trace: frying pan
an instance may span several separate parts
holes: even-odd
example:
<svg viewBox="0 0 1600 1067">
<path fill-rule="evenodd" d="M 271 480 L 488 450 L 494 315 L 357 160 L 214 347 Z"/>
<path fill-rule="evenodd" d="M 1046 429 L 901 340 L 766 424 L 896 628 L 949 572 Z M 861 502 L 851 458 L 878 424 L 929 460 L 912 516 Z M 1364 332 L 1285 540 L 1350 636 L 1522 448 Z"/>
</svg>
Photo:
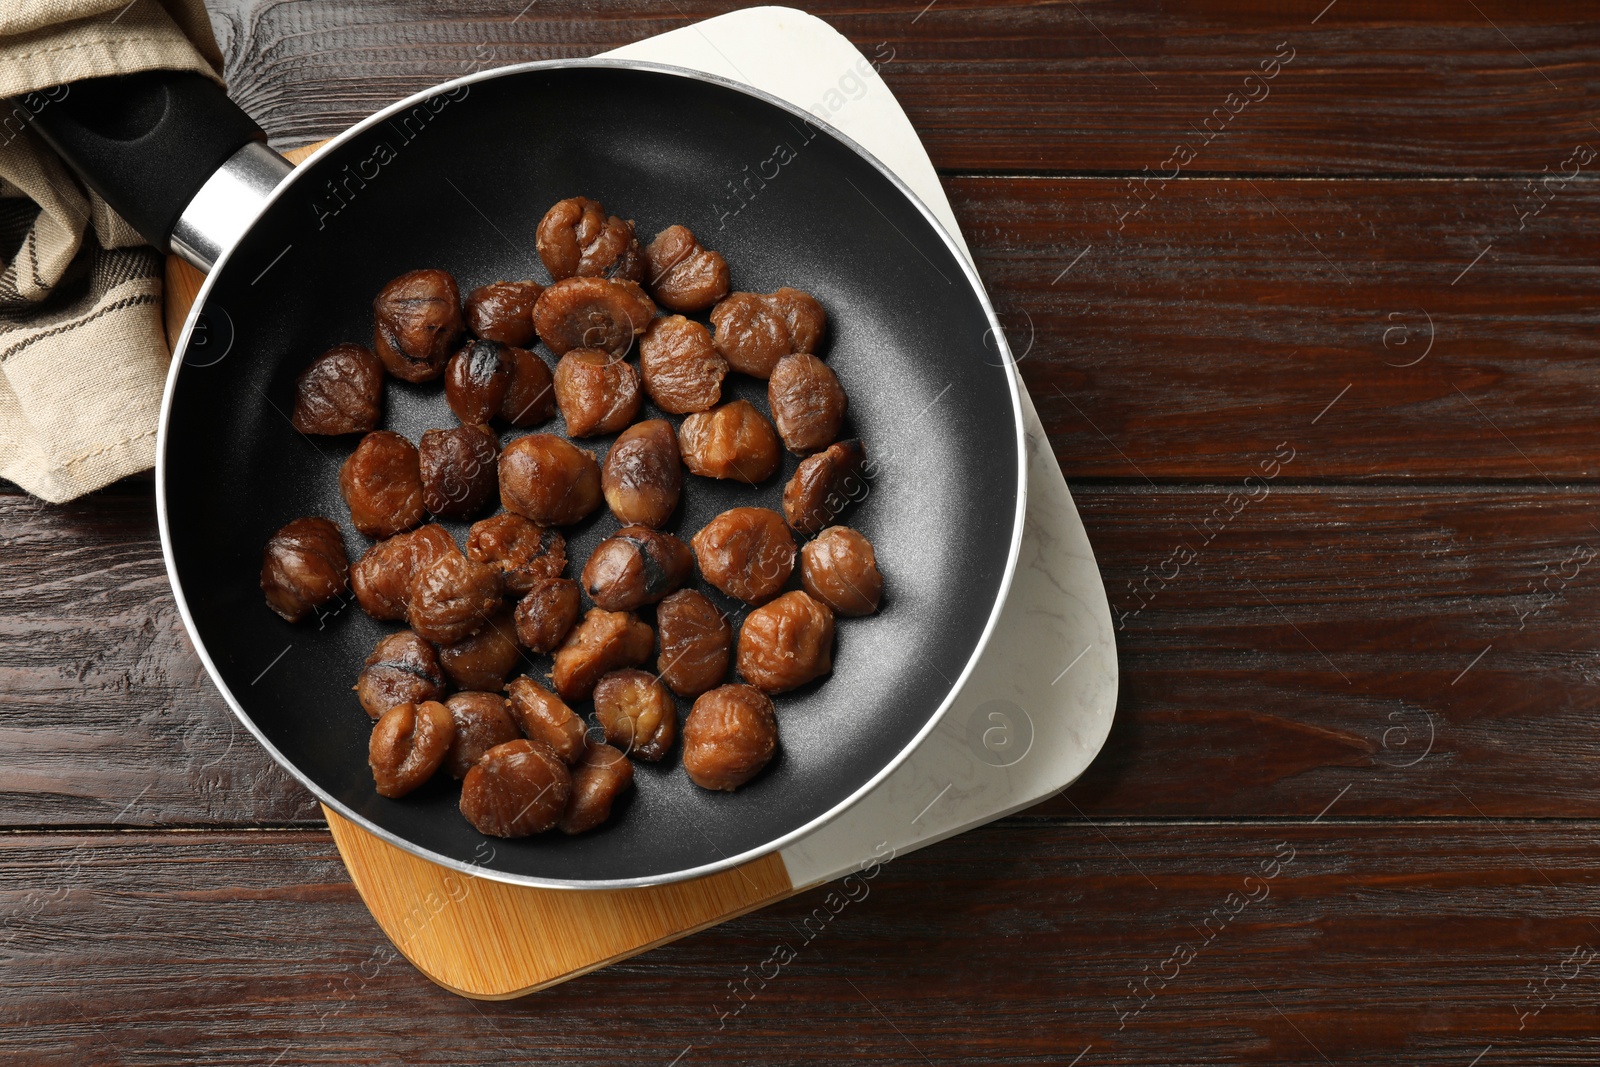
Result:
<svg viewBox="0 0 1600 1067">
<path fill-rule="evenodd" d="M 38 115 L 41 133 L 146 238 L 210 271 L 178 343 L 159 423 L 157 494 L 163 550 L 180 612 L 206 668 L 235 713 L 272 756 L 326 804 L 378 836 L 434 862 L 500 881 L 577 889 L 653 884 L 700 876 L 779 849 L 836 816 L 896 768 L 944 715 L 991 634 L 1017 561 L 1026 497 L 1018 382 L 1000 328 L 973 270 L 929 212 L 893 174 L 843 135 L 774 97 L 699 72 L 626 60 L 547 61 L 475 73 L 404 100 L 340 135 L 292 172 L 250 120 L 206 79 L 167 72 L 82 83 Z M 635 787 L 598 832 L 507 841 L 481 837 L 457 811 L 458 789 L 444 777 L 399 801 L 377 797 L 366 760 L 370 722 L 350 691 L 363 658 L 393 625 L 375 622 L 353 604 L 293 626 L 266 609 L 258 583 L 261 546 L 293 517 L 321 514 L 341 524 L 352 560 L 366 548 L 338 494 L 338 469 L 356 439 L 301 436 L 289 423 L 295 377 L 311 358 L 340 341 L 372 342 L 371 299 L 387 280 L 415 267 L 444 267 L 467 289 L 498 279 L 546 278 L 534 251 L 534 228 L 549 204 L 582 194 L 637 222 L 643 238 L 682 222 L 729 260 L 736 289 L 769 292 L 785 284 L 813 292 L 830 314 L 825 355 L 851 397 L 847 434 L 862 438 L 873 463 L 864 496 L 841 519 L 871 538 L 887 583 L 880 614 L 839 620 L 832 676 L 777 698 L 781 752 L 758 779 L 734 794 L 710 793 L 690 784 L 675 752 L 660 764 L 636 763 Z M 787 455 L 781 472 L 759 488 L 687 476 L 681 513 L 668 527 L 686 538 L 727 507 L 775 504 L 798 459 Z M 425 429 L 455 425 L 438 385 L 386 384 L 384 425 L 416 440 Z M 604 509 L 567 533 L 573 570 L 617 524 Z M 731 374 L 723 395 L 765 406 L 765 383 Z M 550 660 L 531 657 L 525 670 L 539 677 Z M 610 437 L 580 441 L 603 457 Z M 738 606 L 699 581 L 719 606 Z M 467 523 L 445 523 L 460 541 Z"/>
</svg>

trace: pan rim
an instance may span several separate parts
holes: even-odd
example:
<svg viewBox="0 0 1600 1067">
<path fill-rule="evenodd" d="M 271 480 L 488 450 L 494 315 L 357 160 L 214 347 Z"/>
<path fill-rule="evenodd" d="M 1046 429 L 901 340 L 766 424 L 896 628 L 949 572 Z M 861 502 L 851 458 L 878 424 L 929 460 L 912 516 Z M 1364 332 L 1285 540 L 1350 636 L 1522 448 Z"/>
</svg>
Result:
<svg viewBox="0 0 1600 1067">
<path fill-rule="evenodd" d="M 214 285 L 228 267 L 243 238 L 225 250 L 211 268 L 193 302 L 180 333 L 164 389 L 158 425 L 155 472 L 158 525 L 167 577 L 184 627 L 210 679 L 236 717 L 275 762 L 311 792 L 319 802 L 368 833 L 416 857 L 457 872 L 506 884 L 565 890 L 638 888 L 687 881 L 734 868 L 777 852 L 815 833 L 866 797 L 919 748 L 950 711 L 992 639 L 1007 600 L 1018 565 L 1027 507 L 1027 446 L 1021 399 L 1021 382 L 1001 323 L 972 261 L 923 200 L 895 172 L 852 138 L 807 110 L 746 83 L 686 67 L 648 61 L 593 57 L 536 61 L 477 71 L 430 87 L 385 107 L 331 138 L 298 165 L 263 199 L 257 214 L 243 232 L 248 235 L 265 212 L 292 185 L 317 169 L 317 164 L 338 147 L 395 114 L 459 87 L 534 71 L 564 69 L 616 69 L 657 73 L 715 85 L 755 98 L 805 120 L 838 141 L 879 172 L 924 218 L 954 257 L 984 313 L 995 341 L 1010 396 L 1017 471 L 1011 537 L 998 590 L 982 631 L 943 699 L 908 743 L 857 789 L 818 817 L 755 848 L 696 867 L 626 879 L 560 879 L 493 870 L 434 852 L 374 823 L 316 784 L 268 740 L 225 683 L 193 621 L 178 574 L 167 509 L 167 464 L 171 408 L 193 329 Z"/>
</svg>

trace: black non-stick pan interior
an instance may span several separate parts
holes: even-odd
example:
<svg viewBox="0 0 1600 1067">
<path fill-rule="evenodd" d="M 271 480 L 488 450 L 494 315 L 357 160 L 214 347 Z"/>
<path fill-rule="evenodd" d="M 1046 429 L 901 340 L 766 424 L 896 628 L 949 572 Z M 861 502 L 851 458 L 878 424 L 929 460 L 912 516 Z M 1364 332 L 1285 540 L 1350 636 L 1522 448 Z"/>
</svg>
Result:
<svg viewBox="0 0 1600 1067">
<path fill-rule="evenodd" d="M 1008 370 L 999 362 L 983 302 L 941 234 L 870 160 L 779 106 L 720 84 L 653 70 L 547 66 L 472 83 L 364 130 L 318 160 L 286 188 L 220 269 L 172 394 L 163 456 L 166 518 L 177 584 L 213 669 L 246 717 L 301 776 L 349 811 L 409 846 L 498 877 L 570 884 L 663 880 L 761 850 L 832 811 L 893 762 L 929 722 L 974 654 L 997 603 L 1016 531 L 1019 484 L 1017 415 Z M 675 750 L 661 765 L 637 763 L 636 789 L 599 832 L 508 841 L 484 839 L 457 812 L 458 789 L 444 777 L 399 802 L 376 796 L 366 759 L 371 724 L 350 690 L 364 657 L 393 624 L 375 622 L 352 603 L 323 621 L 289 625 L 266 609 L 258 585 L 261 545 L 278 526 L 300 515 L 323 515 L 341 524 L 352 561 L 370 544 L 353 529 L 338 490 L 338 469 L 357 439 L 304 437 L 289 424 L 295 376 L 313 356 L 340 341 L 372 342 L 371 298 L 394 275 L 419 267 L 445 268 L 467 289 L 496 279 L 547 278 L 534 250 L 535 225 L 552 202 L 581 194 L 636 222 L 642 238 L 681 222 L 728 258 L 736 289 L 768 292 L 788 284 L 816 294 L 831 318 L 824 353 L 849 393 L 851 429 L 877 463 L 868 495 L 841 519 L 872 539 L 887 583 L 884 607 L 875 617 L 839 620 L 833 675 L 777 700 L 782 751 L 761 777 L 735 794 L 709 793 L 689 783 Z M 776 504 L 798 461 L 789 455 L 779 475 L 758 488 L 688 476 L 682 508 L 669 528 L 686 538 L 727 507 Z M 439 386 L 389 381 L 385 425 L 416 440 L 425 429 L 455 425 Z M 569 534 L 570 576 L 617 523 L 604 509 Z M 765 383 L 731 374 L 725 398 L 744 397 L 766 410 Z M 702 582 L 697 585 L 724 608 L 737 605 Z M 602 458 L 610 438 L 582 441 Z M 526 669 L 540 677 L 551 663 L 539 656 Z M 463 540 L 467 523 L 445 524 Z"/>
</svg>

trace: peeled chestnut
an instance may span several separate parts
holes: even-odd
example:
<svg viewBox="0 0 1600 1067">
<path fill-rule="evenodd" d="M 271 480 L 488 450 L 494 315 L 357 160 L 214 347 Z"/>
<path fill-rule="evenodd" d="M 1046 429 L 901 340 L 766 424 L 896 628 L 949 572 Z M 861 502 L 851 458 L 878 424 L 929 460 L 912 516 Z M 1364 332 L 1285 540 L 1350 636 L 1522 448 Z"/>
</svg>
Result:
<svg viewBox="0 0 1600 1067">
<path fill-rule="evenodd" d="M 523 837 L 552 828 L 564 811 L 571 791 L 571 778 L 566 766 L 545 744 L 521 738 L 491 748 L 464 776 L 459 806 L 462 813 L 480 833 L 505 838 Z"/>
<path fill-rule="evenodd" d="M 726 359 L 715 349 L 710 332 L 702 325 L 679 314 L 653 320 L 640 341 L 640 365 L 644 386 L 654 403 L 664 411 L 675 414 L 685 414 L 709 410 L 720 401 L 722 382 L 729 369 Z"/>
<path fill-rule="evenodd" d="M 340 468 L 340 489 L 357 529 L 368 537 L 382 539 L 412 528 L 422 521 L 426 511 L 417 449 L 404 436 L 387 430 L 378 430 L 366 435 Z"/>
<path fill-rule="evenodd" d="M 624 524 L 658 527 L 666 523 L 678 505 L 682 487 L 682 467 L 677 437 L 667 420 L 655 419 L 638 423 L 625 429 L 611 447 L 602 466 L 602 490 L 612 513 Z"/>
<path fill-rule="evenodd" d="M 432 429 L 423 433 L 418 449 L 424 506 L 433 515 L 449 518 L 465 518 L 481 511 L 496 496 L 497 484 L 498 437 L 481 424 L 465 424 L 449 429 Z"/>
<path fill-rule="evenodd" d="M 426 269 L 408 272 L 394 279 L 383 288 L 373 302 L 375 322 L 374 351 L 390 373 L 406 381 L 421 382 L 437 378 L 443 371 L 447 360 L 456 349 L 465 330 L 458 287 L 453 277 L 443 270 Z"/>
<path fill-rule="evenodd" d="M 825 448 L 837 438 L 847 410 L 847 397 L 834 372 L 817 357 L 803 352 L 781 358 L 769 380 L 769 406 L 777 429 L 789 451 L 799 455 L 807 455 Z"/>
<path fill-rule="evenodd" d="M 568 765 L 578 762 L 584 751 L 586 730 L 584 721 L 562 700 L 529 677 L 524 676 L 513 680 L 507 687 L 510 711 L 527 737 L 547 744 Z"/>
<path fill-rule="evenodd" d="M 638 280 L 643 276 L 644 262 L 632 222 L 606 215 L 600 203 L 582 197 L 561 200 L 549 209 L 540 221 L 535 238 L 536 250 L 552 277 L 558 281 L 575 275 Z"/>
<path fill-rule="evenodd" d="M 881 598 L 884 579 L 878 569 L 873 546 L 864 535 L 848 527 L 836 526 L 824 530 L 801 549 L 802 585 L 809 594 L 826 604 L 841 616 L 862 616 L 876 612 Z"/>
<path fill-rule="evenodd" d="M 458 692 L 444 702 L 454 721 L 454 734 L 443 763 L 452 778 L 460 780 L 486 752 L 496 746 L 520 738 L 521 734 L 508 711 L 506 698 L 497 693 L 477 691 Z"/>
<path fill-rule="evenodd" d="M 602 502 L 599 465 L 592 454 L 559 437 L 547 434 L 531 434 L 513 440 L 502 452 L 499 463 L 499 482 L 501 499 L 505 508 L 543 526 L 558 526 L 576 523 L 597 508 Z"/>
<path fill-rule="evenodd" d="M 659 645 L 657 669 L 661 677 L 675 693 L 685 696 L 696 696 L 720 684 L 726 677 L 731 659 L 732 629 L 727 619 L 706 596 L 696 590 L 684 589 L 670 595 L 660 602 L 656 610 Z"/>
<path fill-rule="evenodd" d="M 383 364 L 374 353 L 358 344 L 344 343 L 335 346 L 316 358 L 297 378 L 295 399 L 291 420 L 296 429 L 305 434 L 332 435 L 369 432 L 376 428 L 382 414 Z"/>
<path fill-rule="evenodd" d="M 562 355 L 554 375 L 554 387 L 557 404 L 563 415 L 569 436 L 578 437 L 614 433 L 629 425 L 639 413 L 642 403 L 638 371 L 624 359 L 597 348 L 575 348 Z"/>
<path fill-rule="evenodd" d="M 517 638 L 523 646 L 537 653 L 549 653 L 559 647 L 571 630 L 582 607 L 578 583 L 564 578 L 549 578 L 536 581 L 519 602 L 515 611 L 515 626 Z"/>
<path fill-rule="evenodd" d="M 802 461 L 783 491 L 783 506 L 785 518 L 796 531 L 805 534 L 813 534 L 831 524 L 851 502 L 864 498 L 868 490 L 864 475 L 865 451 L 860 441 L 852 439 L 831 445 L 824 451 Z"/>
<path fill-rule="evenodd" d="M 407 617 L 407 590 L 413 574 L 445 555 L 459 554 L 459 550 L 450 534 L 439 524 L 429 524 L 412 531 L 394 536 L 371 546 L 351 569 L 351 584 L 358 603 L 373 619 L 396 621 L 403 620 Z"/>
<path fill-rule="evenodd" d="M 533 308 L 544 287 L 537 282 L 526 281 L 497 281 L 474 289 L 467 296 L 464 309 L 467 324 L 478 338 L 524 348 L 537 336 L 532 321 Z"/>
<path fill-rule="evenodd" d="M 406 630 L 383 637 L 368 657 L 354 687 L 361 705 L 371 718 L 376 719 L 398 704 L 417 704 L 444 699 L 445 678 L 438 655 L 430 643 L 412 631 Z"/>
<path fill-rule="evenodd" d="M 319 517 L 303 517 L 287 523 L 272 535 L 263 551 L 260 585 L 269 607 L 288 622 L 298 622 L 313 610 L 343 594 L 349 587 L 349 565 L 339 528 L 330 520 Z"/>
<path fill-rule="evenodd" d="M 792 591 L 753 611 L 746 618 L 740 630 L 737 658 L 738 670 L 747 682 L 770 694 L 792 689 L 831 672 L 834 619 L 831 609 L 805 592 Z"/>
<path fill-rule="evenodd" d="M 539 526 L 519 514 L 503 512 L 472 524 L 466 542 L 466 554 L 471 559 L 492 565 L 501 572 L 507 593 L 520 595 L 527 593 L 539 579 L 559 577 L 566 567 L 565 539 L 559 531 Z"/>
<path fill-rule="evenodd" d="M 691 414 L 679 427 L 679 444 L 684 463 L 692 473 L 711 478 L 736 480 L 750 484 L 762 482 L 776 472 L 781 462 L 781 450 L 778 436 L 764 415 L 747 401 L 740 399 L 706 412 Z"/>
<path fill-rule="evenodd" d="M 595 716 L 604 731 L 606 741 L 631 756 L 657 762 L 669 751 L 677 736 L 676 704 L 666 686 L 654 675 L 635 669 L 622 669 L 604 675 L 594 689 Z"/>
<path fill-rule="evenodd" d="M 722 512 L 692 537 L 692 545 L 701 572 L 708 582 L 723 592 L 752 604 L 762 604 L 778 594 L 792 574 L 796 551 L 794 540 L 782 517 L 769 509 L 745 507 Z"/>
<path fill-rule="evenodd" d="M 439 660 L 444 671 L 458 688 L 465 690 L 494 692 L 501 688 L 506 676 L 523 661 L 523 654 L 517 642 L 511 609 L 503 607 L 487 619 L 480 632 L 439 650 Z"/>
<path fill-rule="evenodd" d="M 654 645 L 654 634 L 650 627 L 631 614 L 595 608 L 589 611 L 555 654 L 552 679 L 556 691 L 567 701 L 588 699 L 600 677 L 613 670 L 642 663 L 649 657 Z"/>
<path fill-rule="evenodd" d="M 535 307 L 534 320 L 540 338 L 558 357 L 575 348 L 598 348 L 617 356 L 625 355 L 636 337 L 645 331 L 656 313 L 655 305 L 635 282 L 592 277 L 572 277 L 555 283 L 542 294 Z"/>
<path fill-rule="evenodd" d="M 555 414 L 556 406 L 552 372 L 542 358 L 527 348 L 505 347 L 501 355 L 510 371 L 506 394 L 500 408 L 500 417 L 515 427 L 527 427 L 546 421 Z"/>
<path fill-rule="evenodd" d="M 607 822 L 616 798 L 633 783 L 633 767 L 622 751 L 605 744 L 594 743 L 588 745 L 580 761 L 572 769 L 572 787 L 567 806 L 556 827 L 564 833 L 573 834 L 585 832 Z"/>
<path fill-rule="evenodd" d="M 729 293 L 729 269 L 721 254 L 704 249 L 690 229 L 680 225 L 673 225 L 659 233 L 644 251 L 645 282 L 658 303 L 675 311 L 699 311 L 710 307 Z"/>
<path fill-rule="evenodd" d="M 394 706 L 384 713 L 375 725 L 369 740 L 369 763 L 379 796 L 395 799 L 410 793 L 430 779 L 443 762 L 453 740 L 455 729 L 454 721 L 446 706 L 433 700 L 418 704 L 407 703 Z"/>
<path fill-rule="evenodd" d="M 510 381 L 510 367 L 502 355 L 505 346 L 491 340 L 471 340 L 450 358 L 445 371 L 445 393 L 447 405 L 463 424 L 487 424 L 500 412 Z"/>
<path fill-rule="evenodd" d="M 684 724 L 683 765 L 691 780 L 704 789 L 730 791 L 737 789 L 752 779 L 769 763 L 777 748 L 778 728 L 773 702 L 765 693 L 749 685 L 725 685 L 699 696 Z"/>
<path fill-rule="evenodd" d="M 441 644 L 454 644 L 478 633 L 501 606 L 502 584 L 499 571 L 457 553 L 442 556 L 414 574 L 407 588 L 408 615 L 412 628 L 423 637 Z"/>
<path fill-rule="evenodd" d="M 594 550 L 582 573 L 583 589 L 597 606 L 609 611 L 630 611 L 658 601 L 682 585 L 691 575 L 695 558 L 689 547 L 673 535 L 641 526 L 629 526 L 603 541 Z"/>
<path fill-rule="evenodd" d="M 797 289 L 783 288 L 772 294 L 733 293 L 716 305 L 710 316 L 715 332 L 715 345 L 732 368 L 759 378 L 768 378 L 782 357 L 795 352 L 815 352 L 826 326 L 826 315 L 820 304 L 809 294 Z"/>
</svg>

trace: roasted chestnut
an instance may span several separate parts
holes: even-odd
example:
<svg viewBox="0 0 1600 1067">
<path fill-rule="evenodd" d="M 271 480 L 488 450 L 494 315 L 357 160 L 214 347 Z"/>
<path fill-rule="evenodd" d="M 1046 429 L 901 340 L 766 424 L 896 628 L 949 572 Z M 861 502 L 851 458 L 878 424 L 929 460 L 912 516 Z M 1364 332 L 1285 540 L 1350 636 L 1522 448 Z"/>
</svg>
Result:
<svg viewBox="0 0 1600 1067">
<path fill-rule="evenodd" d="M 555 283 L 542 294 L 535 307 L 534 320 L 540 338 L 558 357 L 575 348 L 598 348 L 617 356 L 625 355 L 636 337 L 648 327 L 655 314 L 655 305 L 635 282 L 589 277 L 572 277 Z"/>
<path fill-rule="evenodd" d="M 481 339 L 524 348 L 536 337 L 532 319 L 533 308 L 544 287 L 536 282 L 526 281 L 497 281 L 474 289 L 467 296 L 464 309 L 466 321 L 472 332 Z"/>
<path fill-rule="evenodd" d="M 860 441 L 852 439 L 831 445 L 824 451 L 802 461 L 783 491 L 783 506 L 785 518 L 796 531 L 806 535 L 813 534 L 830 525 L 852 501 L 860 500 L 867 494 L 867 484 L 862 472 L 865 462 L 865 451 Z"/>
<path fill-rule="evenodd" d="M 573 834 L 585 832 L 607 822 L 616 798 L 633 783 L 633 767 L 622 751 L 605 744 L 593 743 L 588 745 L 580 761 L 572 769 L 571 793 L 565 810 L 556 827 L 564 833 Z"/>
<path fill-rule="evenodd" d="M 641 526 L 628 526 L 601 542 L 591 555 L 582 572 L 583 589 L 597 606 L 609 611 L 629 611 L 656 602 L 683 585 L 693 571 L 694 556 L 689 547 L 673 535 Z"/>
<path fill-rule="evenodd" d="M 525 735 L 531 739 L 547 744 L 562 761 L 570 765 L 579 761 L 584 751 L 586 729 L 583 719 L 573 712 L 559 697 L 525 675 L 513 680 L 507 687 L 510 710 Z"/>
<path fill-rule="evenodd" d="M 432 429 L 423 433 L 418 449 L 424 506 L 433 515 L 449 518 L 465 518 L 481 511 L 497 495 L 498 439 L 486 426 L 475 424 L 465 424 L 449 429 Z"/>
<path fill-rule="evenodd" d="M 599 677 L 613 670 L 642 663 L 649 657 L 654 645 L 654 632 L 630 613 L 611 612 L 596 607 L 589 611 L 555 654 L 552 679 L 556 692 L 569 702 L 589 698 Z"/>
<path fill-rule="evenodd" d="M 777 748 L 778 726 L 773 703 L 765 693 L 750 685 L 723 685 L 698 697 L 684 725 L 683 765 L 691 780 L 700 787 L 711 790 L 733 791 L 750 781 L 769 763 Z"/>
<path fill-rule="evenodd" d="M 656 610 L 659 647 L 657 669 L 661 677 L 674 692 L 684 696 L 696 696 L 720 684 L 726 677 L 731 659 L 732 629 L 727 619 L 706 596 L 696 590 L 684 589 L 670 595 L 660 602 Z"/>
<path fill-rule="evenodd" d="M 733 369 L 763 379 L 768 378 L 782 357 L 795 352 L 815 352 L 826 326 L 826 315 L 820 304 L 809 294 L 797 289 L 783 288 L 772 294 L 734 292 L 715 306 L 710 317 L 715 333 L 715 345 Z"/>
<path fill-rule="evenodd" d="M 601 504 L 600 468 L 593 455 L 562 438 L 547 434 L 531 434 L 513 440 L 502 452 L 499 463 L 499 483 L 502 502 L 505 508 L 543 526 L 561 526 L 578 522 Z"/>
<path fill-rule="evenodd" d="M 287 523 L 272 535 L 263 550 L 260 585 L 269 607 L 288 622 L 298 622 L 312 611 L 345 593 L 349 586 L 349 564 L 339 528 L 330 520 L 319 517 L 303 517 Z"/>
<path fill-rule="evenodd" d="M 549 578 L 537 580 L 518 603 L 515 613 L 515 626 L 517 638 L 523 646 L 537 653 L 549 653 L 559 647 L 571 630 L 582 607 L 578 583 L 566 578 Z"/>
<path fill-rule="evenodd" d="M 395 799 L 410 793 L 430 779 L 443 762 L 454 738 L 455 726 L 449 710 L 437 701 L 426 701 L 420 704 L 404 703 L 392 707 L 379 718 L 369 738 L 369 763 L 379 796 Z"/>
<path fill-rule="evenodd" d="M 781 446 L 777 435 L 770 422 L 750 402 L 740 399 L 708 411 L 689 415 L 679 427 L 679 446 L 684 463 L 693 474 L 720 479 L 732 479 L 751 484 L 758 484 L 776 473 L 781 461 Z"/>
<path fill-rule="evenodd" d="M 794 539 L 781 516 L 767 508 L 741 507 L 722 512 L 693 536 L 692 545 L 701 572 L 708 582 L 723 592 L 752 604 L 762 604 L 778 594 L 792 574 L 796 552 Z"/>
<path fill-rule="evenodd" d="M 515 427 L 525 427 L 542 423 L 554 415 L 556 408 L 552 374 L 549 367 L 539 355 L 525 348 L 507 347 L 502 350 L 502 357 L 509 369 L 509 379 L 506 394 L 500 408 L 500 417 Z"/>
<path fill-rule="evenodd" d="M 498 570 L 456 553 L 441 556 L 414 574 L 407 588 L 408 617 L 413 629 L 423 637 L 441 644 L 454 644 L 478 633 L 501 606 L 502 581 Z"/>
<path fill-rule="evenodd" d="M 703 248 L 693 233 L 683 225 L 673 225 L 659 233 L 644 251 L 646 285 L 659 304 L 675 311 L 697 311 L 709 308 L 728 294 L 730 281 L 727 263 L 720 254 Z"/>
<path fill-rule="evenodd" d="M 650 761 L 658 761 L 669 751 L 677 736 L 676 704 L 666 686 L 655 676 L 637 669 L 624 669 L 608 673 L 599 680 L 594 690 L 595 717 L 604 731 L 606 741 L 631 756 Z"/>
<path fill-rule="evenodd" d="M 740 630 L 737 657 L 738 670 L 747 682 L 770 694 L 790 690 L 831 672 L 834 619 L 831 609 L 805 592 L 796 589 L 753 611 L 746 618 Z"/>
<path fill-rule="evenodd" d="M 521 737 L 521 733 L 509 713 L 506 698 L 498 693 L 477 691 L 458 692 L 444 702 L 454 721 L 453 738 L 442 764 L 453 779 L 461 779 L 489 749 Z"/>
<path fill-rule="evenodd" d="M 450 358 L 445 371 L 445 395 L 448 406 L 463 424 L 487 424 L 500 413 L 510 382 L 510 366 L 503 357 L 504 345 L 488 340 L 471 340 Z"/>
<path fill-rule="evenodd" d="M 371 546 L 351 569 L 351 584 L 358 603 L 372 618 L 394 621 L 404 620 L 407 615 L 407 590 L 414 573 L 444 555 L 458 554 L 459 550 L 450 534 L 439 524 L 430 524 L 412 531 L 394 536 Z"/>
<path fill-rule="evenodd" d="M 503 607 L 488 619 L 478 633 L 440 650 L 439 659 L 444 671 L 459 689 L 492 692 L 500 690 L 507 675 L 523 661 L 523 655 L 517 641 L 511 609 Z"/>
<path fill-rule="evenodd" d="M 654 403 L 664 411 L 675 414 L 686 414 L 708 410 L 720 401 L 722 382 L 729 369 L 726 359 L 716 350 L 710 333 L 703 325 L 680 315 L 654 319 L 640 341 L 640 364 L 644 386 Z"/>
<path fill-rule="evenodd" d="M 426 514 L 417 448 L 402 435 L 386 430 L 378 430 L 366 435 L 340 468 L 340 491 L 350 510 L 353 523 L 362 534 L 377 539 L 387 538 L 416 526 Z"/>
<path fill-rule="evenodd" d="M 472 524 L 466 542 L 466 554 L 471 559 L 494 566 L 502 573 L 506 592 L 518 595 L 527 593 L 539 579 L 559 577 L 566 567 L 565 540 L 560 531 L 539 526 L 520 515 L 510 512 L 504 512 Z"/>
<path fill-rule="evenodd" d="M 624 359 L 597 348 L 574 348 L 561 357 L 554 374 L 554 389 L 557 403 L 563 415 L 569 436 L 578 437 L 614 433 L 629 425 L 639 413 L 642 401 L 638 371 Z"/>
<path fill-rule="evenodd" d="M 655 419 L 638 423 L 623 431 L 610 449 L 602 466 L 602 489 L 610 510 L 622 524 L 658 527 L 666 523 L 678 505 L 682 487 L 682 469 L 677 437 L 667 420 Z"/>
<path fill-rule="evenodd" d="M 382 413 L 383 383 L 383 364 L 374 353 L 358 344 L 344 343 L 335 346 L 316 358 L 298 377 L 291 421 L 296 429 L 305 434 L 332 435 L 369 432 L 377 427 Z"/>
<path fill-rule="evenodd" d="M 375 323 L 374 349 L 386 369 L 397 377 L 410 382 L 421 382 L 435 379 L 443 372 L 446 362 L 458 346 L 465 331 L 459 290 L 453 276 L 442 270 L 427 269 L 408 272 L 394 279 L 383 288 L 373 302 Z"/>
<path fill-rule="evenodd" d="M 491 748 L 464 776 L 459 807 L 465 818 L 483 834 L 505 838 L 521 837 L 551 829 L 564 812 L 571 790 L 571 778 L 566 766 L 545 744 L 521 738 Z"/>
<path fill-rule="evenodd" d="M 847 410 L 847 397 L 834 372 L 818 358 L 806 353 L 798 353 L 782 358 L 773 371 L 768 387 L 769 405 L 777 430 L 789 451 L 799 455 L 807 455 L 825 448 L 837 438 Z"/>
<path fill-rule="evenodd" d="M 354 687 L 361 705 L 371 718 L 377 719 L 394 706 L 442 700 L 445 692 L 445 678 L 439 657 L 430 643 L 412 631 L 405 630 L 383 637 L 368 657 Z"/>
<path fill-rule="evenodd" d="M 600 204 L 583 196 L 561 200 L 548 210 L 537 227 L 535 241 L 538 254 L 553 278 L 559 281 L 576 275 L 640 280 L 644 272 L 644 261 L 632 222 L 606 215 Z"/>
<path fill-rule="evenodd" d="M 824 530 L 801 549 L 802 586 L 810 595 L 826 604 L 841 616 L 862 616 L 876 612 L 881 598 L 883 579 L 878 569 L 873 546 L 867 538 L 856 530 L 842 526 L 833 526 Z"/>
</svg>

